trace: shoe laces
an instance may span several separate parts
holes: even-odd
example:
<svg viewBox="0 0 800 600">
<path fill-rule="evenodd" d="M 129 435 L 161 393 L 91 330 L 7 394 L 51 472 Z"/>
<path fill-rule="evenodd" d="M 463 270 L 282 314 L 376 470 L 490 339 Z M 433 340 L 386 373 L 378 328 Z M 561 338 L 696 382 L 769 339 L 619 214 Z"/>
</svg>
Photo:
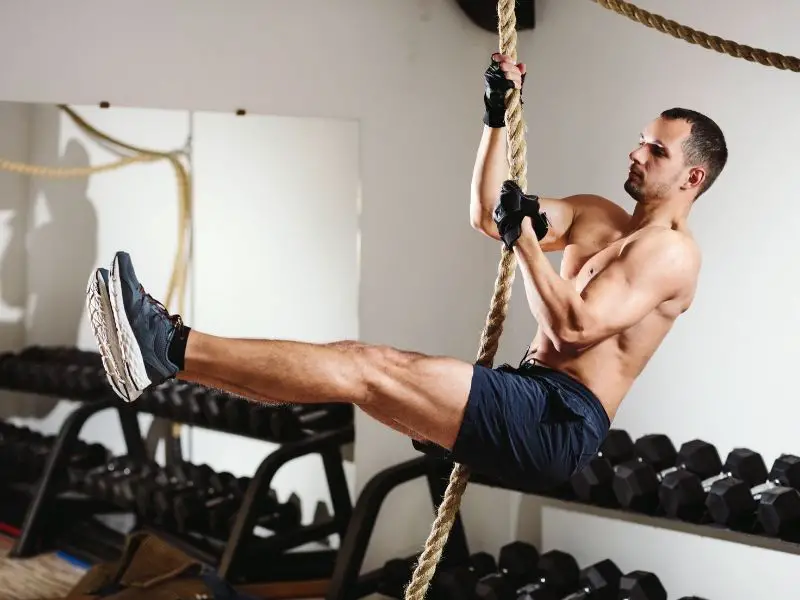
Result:
<svg viewBox="0 0 800 600">
<path fill-rule="evenodd" d="M 155 307 L 157 311 L 164 315 L 177 329 L 181 329 L 183 325 L 182 317 L 177 314 L 171 314 L 167 309 L 163 303 L 155 298 L 143 288 L 143 287 L 140 283 L 139 290 L 143 297 Z"/>
</svg>

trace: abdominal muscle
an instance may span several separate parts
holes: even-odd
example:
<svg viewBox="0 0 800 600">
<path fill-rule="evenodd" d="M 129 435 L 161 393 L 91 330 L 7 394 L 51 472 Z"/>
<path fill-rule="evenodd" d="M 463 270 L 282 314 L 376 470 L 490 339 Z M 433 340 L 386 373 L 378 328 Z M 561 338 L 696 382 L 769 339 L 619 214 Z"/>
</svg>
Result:
<svg viewBox="0 0 800 600">
<path fill-rule="evenodd" d="M 668 332 L 674 320 L 656 313 L 647 317 L 641 322 L 627 331 L 610 338 L 577 354 L 568 354 L 557 351 L 554 345 L 541 328 L 534 339 L 525 360 L 534 360 L 544 366 L 566 373 L 580 382 L 588 388 L 598 397 L 610 420 L 613 420 L 622 401 Z"/>
</svg>

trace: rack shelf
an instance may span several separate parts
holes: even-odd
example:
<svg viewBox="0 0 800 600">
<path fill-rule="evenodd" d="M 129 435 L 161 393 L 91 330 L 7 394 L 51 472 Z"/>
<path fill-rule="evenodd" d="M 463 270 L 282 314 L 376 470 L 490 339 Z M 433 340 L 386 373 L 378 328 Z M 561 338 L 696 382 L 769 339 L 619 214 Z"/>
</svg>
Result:
<svg viewBox="0 0 800 600">
<path fill-rule="evenodd" d="M 0 355 L 0 388 L 72 400 L 81 402 L 65 419 L 49 449 L 44 467 L 36 484 L 28 486 L 30 499 L 17 540 L 9 555 L 19 558 L 32 556 L 59 541 L 66 544 L 65 532 L 53 526 L 48 517 L 62 498 L 63 475 L 78 444 L 81 431 L 90 416 L 113 409 L 119 417 L 128 458 L 144 463 L 148 458 L 137 414 L 149 414 L 185 424 L 274 443 L 279 446 L 265 457 L 248 483 L 228 536 L 218 548 L 138 522 L 136 528 L 154 531 L 217 568 L 220 575 L 233 582 L 246 582 L 254 570 L 247 565 L 252 559 L 251 548 L 257 547 L 260 562 L 334 534 L 343 537 L 352 515 L 352 504 L 344 470 L 342 448 L 355 440 L 352 406 L 331 405 L 332 411 L 324 412 L 328 405 L 317 405 L 306 413 L 293 406 L 268 407 L 197 385 L 171 380 L 144 394 L 134 403 L 127 404 L 118 399 L 109 386 L 98 354 L 71 348 L 47 348 L 35 347 L 13 354 Z M 259 500 L 267 495 L 277 472 L 289 462 L 316 453 L 322 460 L 333 509 L 330 517 L 264 537 L 257 537 L 252 533 L 259 517 Z M 201 411 L 208 399 L 214 410 L 226 411 L 216 421 Z M 248 427 L 254 419 L 260 422 L 258 430 Z M 243 424 L 238 429 L 230 423 Z M 108 512 L 116 512 L 111 504 Z"/>
</svg>

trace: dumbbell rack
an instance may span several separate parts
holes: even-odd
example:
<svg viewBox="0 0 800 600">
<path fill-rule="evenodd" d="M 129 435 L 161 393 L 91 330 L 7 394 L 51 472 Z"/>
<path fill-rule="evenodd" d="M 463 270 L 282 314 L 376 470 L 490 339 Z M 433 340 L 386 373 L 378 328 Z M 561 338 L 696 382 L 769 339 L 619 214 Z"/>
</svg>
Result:
<svg viewBox="0 0 800 600">
<path fill-rule="evenodd" d="M 429 449 L 415 443 L 414 447 L 425 455 L 392 466 L 378 473 L 364 487 L 355 505 L 349 527 L 343 539 L 325 600 L 352 600 L 376 593 L 382 574 L 382 567 L 360 575 L 377 516 L 386 497 L 399 485 L 423 477 L 428 478 L 434 509 L 440 504 L 445 490 L 444 486 L 454 463 L 447 458 L 447 453 Z M 482 473 L 471 473 L 469 484 L 519 492 L 538 498 L 541 506 L 548 506 L 662 529 L 675 531 L 798 555 L 800 551 L 800 544 L 764 535 L 729 529 L 715 524 L 696 523 L 617 508 L 607 508 L 584 503 L 575 498 L 568 486 L 549 491 L 532 486 L 527 488 L 509 485 Z M 459 512 L 440 562 L 441 568 L 447 568 L 448 564 L 466 561 L 470 554 Z"/>
<path fill-rule="evenodd" d="M 291 441 L 283 442 L 262 461 L 250 481 L 220 556 L 212 556 L 187 546 L 187 542 L 165 532 L 155 531 L 199 558 L 215 565 L 220 576 L 232 582 L 242 582 L 241 566 L 252 553 L 249 546 L 257 545 L 258 558 L 263 561 L 313 541 L 321 540 L 333 534 L 343 538 L 352 514 L 352 505 L 343 465 L 342 446 L 354 442 L 354 427 L 352 419 L 327 430 L 296 432 Z M 47 537 L 49 520 L 60 493 L 57 477 L 65 469 L 75 448 L 84 425 L 91 416 L 110 409 L 116 410 L 119 417 L 128 456 L 135 460 L 145 460 L 147 453 L 137 414 L 146 413 L 162 416 L 148 409 L 153 403 L 147 401 L 147 391 L 136 403 L 124 404 L 114 395 L 107 382 L 98 354 L 75 349 L 37 348 L 14 354 L 0 355 L 0 389 L 33 393 L 83 402 L 64 420 L 52 445 L 39 480 L 33 488 L 20 533 L 9 555 L 16 558 L 30 557 L 53 545 L 54 540 Z M 329 518 L 264 538 L 255 538 L 253 532 L 257 519 L 257 500 L 269 490 L 275 474 L 288 463 L 311 454 L 319 454 L 323 464 L 333 509 Z M 271 442 L 277 441 L 203 422 L 200 427 Z M 72 378 L 70 387 L 59 382 L 69 370 Z M 11 371 L 21 375 L 10 379 L 7 375 Z M 68 356 L 81 358 L 72 362 Z"/>
</svg>

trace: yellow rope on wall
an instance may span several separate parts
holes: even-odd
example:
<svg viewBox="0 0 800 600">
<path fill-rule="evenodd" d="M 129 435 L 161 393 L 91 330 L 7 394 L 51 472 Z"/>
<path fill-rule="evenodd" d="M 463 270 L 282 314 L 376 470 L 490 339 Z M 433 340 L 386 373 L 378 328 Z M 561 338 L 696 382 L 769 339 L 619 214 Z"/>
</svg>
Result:
<svg viewBox="0 0 800 600">
<path fill-rule="evenodd" d="M 94 138 L 123 149 L 133 152 L 134 156 L 125 156 L 118 160 L 107 164 L 83 167 L 56 167 L 28 164 L 0 158 L 0 170 L 36 177 L 53 178 L 78 178 L 111 171 L 133 164 L 165 160 L 169 161 L 175 171 L 177 181 L 179 201 L 178 238 L 172 273 L 165 299 L 165 306 L 170 307 L 176 294 L 178 302 L 177 312 L 183 313 L 184 309 L 186 283 L 188 275 L 188 260 L 187 233 L 191 227 L 191 182 L 188 172 L 180 160 L 180 153 L 159 151 L 133 146 L 112 137 L 96 129 L 69 107 L 59 104 L 59 109 L 66 113 L 80 128 Z"/>
<path fill-rule="evenodd" d="M 646 26 L 690 43 L 698 45 L 704 48 L 766 66 L 800 73 L 800 58 L 769 51 L 742 44 L 700 31 L 681 24 L 657 14 L 649 12 L 623 0 L 590 0 L 601 6 Z"/>
</svg>

